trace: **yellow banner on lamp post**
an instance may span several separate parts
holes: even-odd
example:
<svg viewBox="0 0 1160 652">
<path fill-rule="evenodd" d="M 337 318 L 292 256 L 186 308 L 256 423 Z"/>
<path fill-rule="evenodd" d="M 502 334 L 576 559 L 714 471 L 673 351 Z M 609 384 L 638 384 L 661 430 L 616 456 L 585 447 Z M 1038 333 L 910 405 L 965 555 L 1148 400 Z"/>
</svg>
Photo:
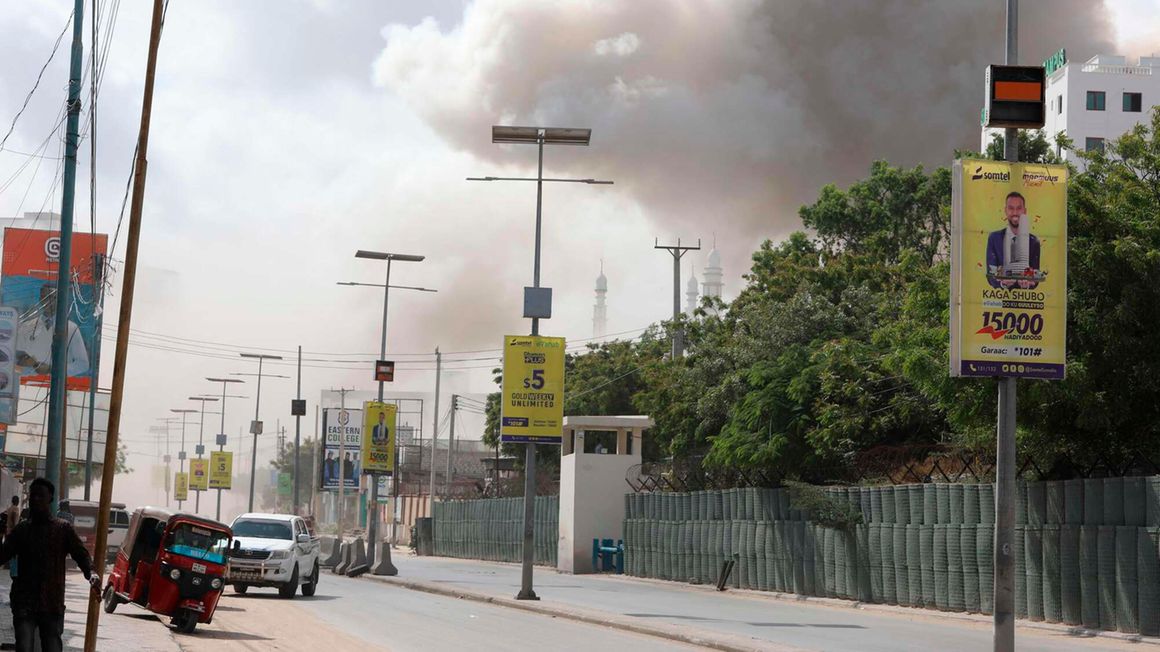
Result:
<svg viewBox="0 0 1160 652">
<path fill-rule="evenodd" d="M 180 501 L 184 501 L 188 499 L 188 473 L 178 471 L 175 475 L 175 500 Z"/>
<path fill-rule="evenodd" d="M 361 448 L 364 472 L 377 473 L 394 473 L 395 442 L 397 411 L 397 405 L 371 401 L 364 404 L 364 417 Z"/>
<path fill-rule="evenodd" d="M 232 483 L 232 459 L 233 453 L 228 451 L 215 451 L 210 453 L 209 486 L 210 489 L 223 489 L 227 490 L 231 489 Z"/>
<path fill-rule="evenodd" d="M 189 489 L 196 491 L 204 491 L 208 490 L 208 478 L 209 460 L 201 458 L 189 460 L 190 470 Z"/>
<path fill-rule="evenodd" d="M 504 343 L 503 383 L 501 403 L 501 441 L 505 443 L 523 443 L 560 444 L 562 439 L 565 343 L 564 338 L 535 336 L 506 336 Z"/>
</svg>

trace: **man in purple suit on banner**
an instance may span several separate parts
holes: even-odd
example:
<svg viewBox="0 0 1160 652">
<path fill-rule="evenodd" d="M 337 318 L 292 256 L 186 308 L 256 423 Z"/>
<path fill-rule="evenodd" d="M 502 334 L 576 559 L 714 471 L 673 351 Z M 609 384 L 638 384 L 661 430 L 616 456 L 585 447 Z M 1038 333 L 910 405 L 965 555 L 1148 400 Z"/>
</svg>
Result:
<svg viewBox="0 0 1160 652">
<path fill-rule="evenodd" d="M 993 287 L 1011 288 L 1017 284 L 1021 289 L 1033 289 L 1039 284 L 1033 280 L 995 279 L 992 274 L 1001 271 L 1007 276 L 1028 269 L 1039 270 L 1041 249 L 1039 239 L 1030 232 L 1031 227 L 1026 214 L 1026 201 L 1022 194 L 1012 191 L 1006 197 L 1004 208 L 1008 227 L 989 233 L 986 251 L 986 263 L 989 277 L 988 282 Z"/>
</svg>

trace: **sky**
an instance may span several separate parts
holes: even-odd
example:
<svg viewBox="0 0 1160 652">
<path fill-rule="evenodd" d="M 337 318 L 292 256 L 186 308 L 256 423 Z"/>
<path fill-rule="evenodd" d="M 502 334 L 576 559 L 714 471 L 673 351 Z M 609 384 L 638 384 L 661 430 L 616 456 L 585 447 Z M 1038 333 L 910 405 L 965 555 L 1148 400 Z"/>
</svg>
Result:
<svg viewBox="0 0 1160 652">
<path fill-rule="evenodd" d="M 368 391 L 381 328 L 382 293 L 374 288 L 337 286 L 340 281 L 383 283 L 383 265 L 353 257 L 358 248 L 426 255 L 425 262 L 396 264 L 391 284 L 433 287 L 439 293 L 392 292 L 386 357 L 398 361 L 397 379 L 387 392 L 433 392 L 435 347 L 444 352 L 443 413 L 452 392 L 481 398 L 489 390 L 503 334 L 526 332 L 520 288 L 531 284 L 535 193 L 533 183 L 465 181 L 468 176 L 535 174 L 535 149 L 490 143 L 493 123 L 592 127 L 592 146 L 547 148 L 545 176 L 610 179 L 615 185 L 545 184 L 542 282 L 554 290 L 553 316 L 541 329 L 581 347 L 592 334 L 593 285 L 602 263 L 609 282 L 608 332 L 629 338 L 671 313 L 671 260 L 653 241 L 703 243 L 684 263 L 699 276 L 713 242 L 723 254 L 727 299 L 740 291 L 750 255 L 764 239 L 778 240 L 801 227 L 796 210 L 827 183 L 850 184 L 878 158 L 905 165 L 946 165 L 955 149 L 976 147 L 984 66 L 1003 60 L 1003 2 L 891 0 L 855 4 L 807 0 L 631 1 L 438 0 L 424 3 L 322 0 L 171 0 L 160 49 L 122 431 L 137 473 L 117 482 L 118 499 L 150 501 L 147 475 L 158 448 L 149 429 L 174 408 L 197 407 L 186 397 L 221 391 L 204 377 L 257 371 L 238 351 L 286 355 L 263 370 L 288 377 L 263 380 L 260 415 L 268 432 L 289 427 L 296 346 L 305 349 L 301 391 L 310 406 L 302 435 L 314 435 L 313 414 L 324 390 L 343 387 Z M 138 125 L 149 18 L 148 2 L 103 2 L 100 29 L 104 57 L 95 129 L 87 129 L 79 159 L 77 229 L 90 229 L 90 138 L 97 140 L 96 229 L 116 232 Z M 1136 55 L 1160 49 L 1160 0 L 1023 0 L 1020 57 L 1036 63 L 1063 46 L 1073 61 L 1109 51 Z M 68 83 L 68 32 L 0 154 L 0 217 L 60 208 L 58 120 Z M 72 3 L 62 0 L 9 0 L 0 20 L 0 128 L 15 117 L 68 20 Z M 225 409 L 231 448 L 254 414 L 255 380 L 246 376 Z M 123 277 L 116 274 L 107 301 L 101 387 L 111 385 L 113 343 Z M 479 438 L 480 415 L 463 413 L 457 436 Z M 276 439 L 270 433 L 259 439 L 259 465 L 273 455 Z M 124 232 L 112 256 L 124 260 Z M 433 418 L 429 406 L 422 425 L 429 435 Z M 92 15 L 85 15 L 86 53 Z M 211 414 L 206 433 L 219 429 Z"/>
</svg>

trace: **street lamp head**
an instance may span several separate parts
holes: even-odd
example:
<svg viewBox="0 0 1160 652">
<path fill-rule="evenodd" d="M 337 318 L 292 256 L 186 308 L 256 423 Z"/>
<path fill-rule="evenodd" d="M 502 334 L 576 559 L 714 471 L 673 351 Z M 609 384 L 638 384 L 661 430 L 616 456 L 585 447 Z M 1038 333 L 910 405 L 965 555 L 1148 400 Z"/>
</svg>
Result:
<svg viewBox="0 0 1160 652">
<path fill-rule="evenodd" d="M 502 126 L 492 126 L 493 143 L 538 144 L 538 143 L 586 146 L 590 144 L 591 129 L 582 128 L 534 127 Z"/>
<path fill-rule="evenodd" d="M 194 413 L 198 412 L 198 410 L 192 409 L 172 409 L 169 411 L 176 413 Z"/>
<path fill-rule="evenodd" d="M 268 359 L 281 360 L 284 358 L 282 356 L 267 354 L 243 353 L 239 353 L 240 356 L 245 358 L 260 359 Z"/>
<path fill-rule="evenodd" d="M 198 396 L 191 396 L 188 400 L 201 401 L 203 402 L 208 401 L 219 401 L 218 397 Z"/>
<path fill-rule="evenodd" d="M 243 380 L 228 378 L 206 377 L 206 379 L 212 382 L 233 383 L 245 383 L 245 381 Z"/>
<path fill-rule="evenodd" d="M 357 250 L 355 256 L 356 258 L 360 258 L 378 260 L 387 260 L 409 262 L 420 262 L 424 260 L 426 256 L 417 255 L 382 252 L 363 250 Z"/>
</svg>

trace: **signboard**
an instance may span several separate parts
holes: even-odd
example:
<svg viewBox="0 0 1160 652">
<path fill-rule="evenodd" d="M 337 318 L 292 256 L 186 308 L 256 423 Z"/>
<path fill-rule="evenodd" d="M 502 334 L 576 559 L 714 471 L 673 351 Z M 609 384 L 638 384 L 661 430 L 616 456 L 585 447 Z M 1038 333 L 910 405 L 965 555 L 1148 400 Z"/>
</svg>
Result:
<svg viewBox="0 0 1160 652">
<path fill-rule="evenodd" d="M 287 497 L 291 496 L 293 483 L 292 477 L 291 473 L 279 472 L 277 476 L 277 492 L 278 496 Z"/>
<path fill-rule="evenodd" d="M 1047 76 L 1051 75 L 1057 70 L 1065 66 L 1067 62 L 1066 50 L 1062 48 L 1044 61 L 1043 65 Z"/>
<path fill-rule="evenodd" d="M 19 314 L 15 308 L 5 306 L 0 308 L 0 424 L 15 424 L 17 419 L 18 393 L 19 382 L 16 373 L 16 346 L 18 318 Z"/>
<path fill-rule="evenodd" d="M 306 399 L 292 399 L 291 414 L 293 416 L 306 416 Z"/>
<path fill-rule="evenodd" d="M 208 485 L 210 489 L 222 489 L 229 490 L 232 486 L 232 459 L 233 453 L 229 451 L 215 451 L 210 453 L 210 461 Z"/>
<path fill-rule="evenodd" d="M 378 475 L 378 504 L 388 504 L 390 500 L 392 492 L 391 488 L 393 480 L 392 476 L 388 475 Z"/>
<path fill-rule="evenodd" d="M 175 500 L 180 501 L 184 501 L 188 499 L 188 474 L 180 471 L 175 473 Z"/>
<path fill-rule="evenodd" d="M 1006 128 L 1037 129 L 1043 127 L 1046 115 L 1045 104 L 1045 68 L 1037 66 L 1022 66 L 992 65 L 987 67 L 986 76 L 986 97 L 984 126 L 990 128 Z"/>
<path fill-rule="evenodd" d="M 52 338 L 56 316 L 56 285 L 59 271 L 60 231 L 6 228 L 4 234 L 2 263 L 0 268 L 0 305 L 15 309 L 20 318 L 17 328 L 15 365 L 22 384 L 48 384 L 51 368 Z M 101 234 L 73 233 L 69 268 L 73 279 L 70 311 L 67 315 L 67 389 L 87 391 L 96 376 L 98 360 L 90 351 L 99 325 L 94 313 L 95 301 L 99 300 L 97 283 L 107 247 L 107 235 Z"/>
<path fill-rule="evenodd" d="M 251 423 L 249 432 L 250 434 L 259 435 L 263 434 L 263 422 L 259 420 L 252 420 Z"/>
<path fill-rule="evenodd" d="M 363 471 L 371 473 L 393 473 L 394 464 L 397 406 L 393 404 L 374 402 L 365 402 L 364 407 L 362 449 Z"/>
<path fill-rule="evenodd" d="M 393 382 L 395 367 L 395 363 L 392 361 L 378 360 L 375 364 L 375 376 L 374 380 L 380 382 Z"/>
<path fill-rule="evenodd" d="M 362 410 L 335 408 L 324 408 L 323 416 L 324 445 L 322 451 L 323 458 L 319 466 L 319 488 L 326 490 L 338 490 L 341 476 L 345 489 L 358 489 L 361 470 L 362 442 Z"/>
<path fill-rule="evenodd" d="M 951 376 L 1016 377 L 1058 380 L 1064 378 L 1066 357 L 1067 168 L 1063 166 L 974 160 L 961 160 L 954 163 L 952 194 L 950 368 Z"/>
<path fill-rule="evenodd" d="M 501 441 L 505 443 L 529 443 L 560 444 L 562 439 L 565 339 L 561 338 L 534 336 L 506 336 L 504 344 L 503 383 L 501 405 Z"/>
<path fill-rule="evenodd" d="M 194 459 L 189 462 L 190 475 L 189 484 L 191 490 L 198 491 L 204 491 L 208 490 L 209 469 L 210 461 L 205 459 Z"/>
</svg>

